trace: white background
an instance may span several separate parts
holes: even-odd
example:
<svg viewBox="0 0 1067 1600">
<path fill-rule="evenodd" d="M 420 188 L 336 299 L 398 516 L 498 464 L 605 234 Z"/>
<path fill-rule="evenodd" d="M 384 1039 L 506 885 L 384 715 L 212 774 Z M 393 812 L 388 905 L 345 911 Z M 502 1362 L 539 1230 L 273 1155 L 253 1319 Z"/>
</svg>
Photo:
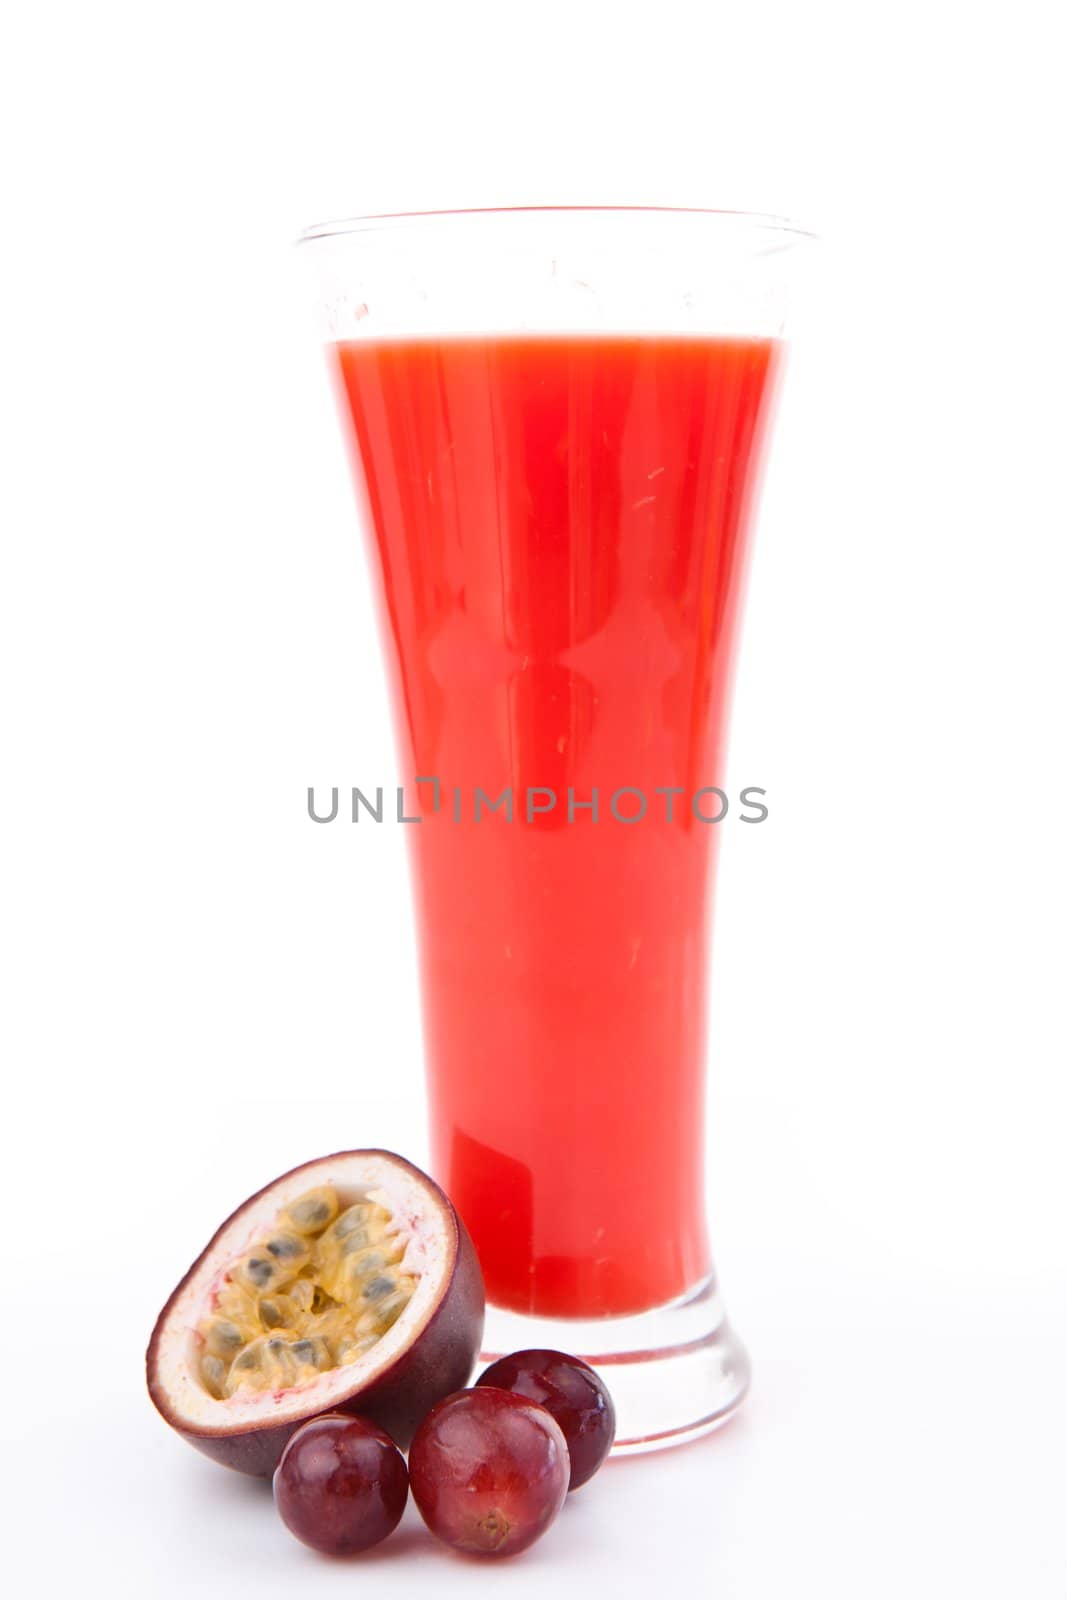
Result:
<svg viewBox="0 0 1067 1600">
<path fill-rule="evenodd" d="M 1064 1166 L 1063 936 L 1064 278 L 1062 61 L 1049 4 L 800 4 L 205 4 L 24 4 L 7 11 L 0 43 L 2 524 L 4 1240 L 0 1422 L 6 1575 L 20 1594 L 327 1596 L 381 1580 L 392 1593 L 698 1594 L 737 1599 L 1063 1595 L 1067 1321 Z M 734 777 L 770 790 L 771 821 L 726 835 L 718 924 L 712 1052 L 712 1223 L 724 1288 L 757 1370 L 750 1405 L 722 1434 L 672 1454 L 611 1464 L 535 1551 L 490 1576 L 434 1547 L 416 1520 L 357 1569 L 321 1563 L 285 1536 L 262 1489 L 213 1468 L 168 1434 L 142 1393 L 141 1353 L 158 1306 L 221 1216 L 276 1171 L 331 1148 L 382 1143 L 422 1155 L 419 1043 L 399 830 L 311 826 L 305 786 L 382 782 L 394 762 L 347 476 L 293 236 L 322 216 L 419 206 L 592 201 L 734 206 L 793 214 L 823 235 L 763 498 L 735 722 Z"/>
</svg>

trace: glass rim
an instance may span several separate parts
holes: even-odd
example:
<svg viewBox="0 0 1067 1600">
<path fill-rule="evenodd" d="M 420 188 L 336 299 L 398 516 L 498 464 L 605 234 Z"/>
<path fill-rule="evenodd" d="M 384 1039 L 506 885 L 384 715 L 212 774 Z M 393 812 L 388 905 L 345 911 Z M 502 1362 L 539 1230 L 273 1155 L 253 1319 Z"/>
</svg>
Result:
<svg viewBox="0 0 1067 1600">
<path fill-rule="evenodd" d="M 614 205 L 542 205 L 504 207 L 448 208 L 359 215 L 321 222 L 304 230 L 295 241 L 298 246 L 356 235 L 404 232 L 424 224 L 455 224 L 523 222 L 541 219 L 625 219 L 643 217 L 693 220 L 742 233 L 779 235 L 781 249 L 816 240 L 819 236 L 786 216 L 730 209 L 669 206 Z"/>
</svg>

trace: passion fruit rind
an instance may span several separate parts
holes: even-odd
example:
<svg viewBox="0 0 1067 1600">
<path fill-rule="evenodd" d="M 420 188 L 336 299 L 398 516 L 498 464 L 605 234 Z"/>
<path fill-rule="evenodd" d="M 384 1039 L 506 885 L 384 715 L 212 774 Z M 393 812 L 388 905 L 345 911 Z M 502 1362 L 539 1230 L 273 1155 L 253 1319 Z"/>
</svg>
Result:
<svg viewBox="0 0 1067 1600">
<path fill-rule="evenodd" d="M 295 1167 L 254 1194 L 221 1225 L 169 1298 L 155 1325 L 146 1358 L 149 1394 L 162 1417 L 190 1444 L 222 1465 L 252 1476 L 271 1477 L 291 1435 L 311 1418 L 327 1412 L 366 1416 L 406 1449 L 419 1422 L 437 1401 L 468 1383 L 478 1355 L 484 1319 L 484 1285 L 474 1246 L 450 1201 L 427 1174 L 392 1152 L 372 1149 L 342 1152 Z M 253 1219 L 279 1218 L 293 1197 L 322 1183 L 342 1191 L 398 1193 L 401 1226 L 408 1215 L 414 1241 L 421 1226 L 430 1237 L 421 1241 L 424 1260 L 417 1293 L 375 1350 L 362 1359 L 278 1393 L 212 1399 L 198 1370 L 204 1343 L 196 1331 L 221 1276 L 231 1270 L 257 1232 Z M 267 1204 L 276 1192 L 280 1198 L 272 1213 Z"/>
</svg>

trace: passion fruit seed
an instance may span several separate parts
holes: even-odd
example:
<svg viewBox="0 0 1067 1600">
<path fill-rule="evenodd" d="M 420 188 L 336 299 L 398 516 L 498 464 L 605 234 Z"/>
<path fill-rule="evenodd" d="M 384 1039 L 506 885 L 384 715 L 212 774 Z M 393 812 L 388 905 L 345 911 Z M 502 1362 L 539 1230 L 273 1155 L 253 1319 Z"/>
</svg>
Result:
<svg viewBox="0 0 1067 1600">
<path fill-rule="evenodd" d="M 268 1255 L 252 1254 L 235 1267 L 235 1277 L 254 1293 L 263 1291 L 280 1283 L 284 1275 L 283 1270 Z"/>
<path fill-rule="evenodd" d="M 393 1325 L 411 1299 L 419 1280 L 412 1273 L 392 1271 L 402 1263 L 407 1244 L 389 1232 L 392 1214 L 376 1202 L 358 1201 L 342 1211 L 337 1191 L 325 1185 L 295 1199 L 281 1212 L 276 1229 L 232 1266 L 218 1291 L 212 1313 L 197 1328 L 203 1342 L 199 1371 L 205 1390 L 219 1401 L 241 1392 L 294 1387 L 340 1365 L 351 1365 Z"/>
<path fill-rule="evenodd" d="M 378 1336 L 393 1325 L 409 1301 L 414 1289 L 414 1280 L 407 1278 L 392 1280 L 381 1278 L 373 1281 L 364 1292 L 365 1298 L 372 1302 L 356 1324 L 356 1334 L 374 1334 Z M 371 1288 L 375 1290 L 372 1297 Z"/>
<path fill-rule="evenodd" d="M 390 1215 L 384 1207 L 372 1202 L 360 1202 L 349 1207 L 338 1217 L 324 1238 L 324 1242 L 343 1239 L 358 1228 L 375 1223 L 385 1224 L 391 1220 Z"/>
<path fill-rule="evenodd" d="M 260 1303 L 260 1317 L 265 1328 L 269 1330 L 278 1328 L 283 1325 L 285 1318 L 282 1303 L 283 1296 L 277 1300 L 265 1299 Z"/>
<path fill-rule="evenodd" d="M 361 1253 L 371 1245 L 373 1238 L 372 1230 L 366 1225 L 361 1225 L 338 1239 L 341 1257 L 349 1257 L 357 1253 Z"/>
<path fill-rule="evenodd" d="M 245 1335 L 237 1324 L 223 1317 L 210 1319 L 203 1327 L 205 1352 L 211 1356 L 228 1360 L 239 1350 L 245 1341 Z"/>
<path fill-rule="evenodd" d="M 202 1379 L 206 1388 L 216 1398 L 222 1398 L 225 1391 L 227 1371 L 225 1363 L 217 1355 L 207 1354 L 202 1359 L 200 1369 Z"/>
<path fill-rule="evenodd" d="M 305 1265 L 310 1258 L 311 1251 L 307 1241 L 302 1237 L 289 1233 L 280 1233 L 266 1242 L 266 1249 L 276 1262 L 297 1271 Z"/>
<path fill-rule="evenodd" d="M 283 1211 L 281 1220 L 297 1233 L 314 1235 L 319 1233 L 334 1220 L 338 1213 L 339 1203 L 336 1192 L 330 1187 L 321 1187 L 310 1191 L 295 1201 Z"/>
<path fill-rule="evenodd" d="M 298 1339 L 291 1347 L 292 1356 L 299 1361 L 313 1366 L 319 1371 L 329 1370 L 334 1364 L 333 1356 L 325 1339 L 319 1337 Z"/>
<path fill-rule="evenodd" d="M 394 1280 L 384 1276 L 378 1275 L 367 1282 L 363 1290 L 365 1299 L 372 1302 L 380 1300 L 391 1293 L 395 1286 Z"/>
<path fill-rule="evenodd" d="M 334 1363 L 326 1341 L 319 1339 L 295 1339 L 288 1332 L 265 1336 L 246 1347 L 234 1360 L 225 1383 L 226 1396 L 231 1396 L 243 1389 L 258 1391 L 293 1387 L 330 1368 Z"/>
<path fill-rule="evenodd" d="M 344 1257 L 336 1266 L 324 1272 L 322 1286 L 335 1300 L 343 1303 L 367 1298 L 367 1286 L 399 1261 L 401 1252 L 397 1249 L 384 1249 L 372 1247 L 353 1255 Z"/>
</svg>

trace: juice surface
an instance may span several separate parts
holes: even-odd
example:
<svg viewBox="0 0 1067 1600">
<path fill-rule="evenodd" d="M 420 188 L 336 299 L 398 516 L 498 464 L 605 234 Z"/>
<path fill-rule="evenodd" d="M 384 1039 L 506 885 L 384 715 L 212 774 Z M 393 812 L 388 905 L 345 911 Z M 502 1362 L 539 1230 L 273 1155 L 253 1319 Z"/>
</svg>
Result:
<svg viewBox="0 0 1067 1600">
<path fill-rule="evenodd" d="M 439 810 L 429 784 L 419 789 L 425 820 L 410 827 L 435 1171 L 473 1234 L 494 1304 L 550 1316 L 594 1317 L 649 1309 L 691 1289 L 710 1268 L 704 1222 L 703 1095 L 707 931 L 714 846 L 722 829 L 693 816 L 694 791 L 723 783 L 722 750 L 744 559 L 746 504 L 777 347 L 772 340 L 656 336 L 505 336 L 347 343 L 334 347 L 372 539 L 405 775 L 439 778 Z M 514 810 L 472 812 L 476 786 L 494 801 L 510 786 Z M 556 806 L 526 817 L 527 788 L 554 790 Z M 600 810 L 568 808 L 597 789 Z M 712 795 L 699 804 L 713 818 L 719 804 Z"/>
</svg>

